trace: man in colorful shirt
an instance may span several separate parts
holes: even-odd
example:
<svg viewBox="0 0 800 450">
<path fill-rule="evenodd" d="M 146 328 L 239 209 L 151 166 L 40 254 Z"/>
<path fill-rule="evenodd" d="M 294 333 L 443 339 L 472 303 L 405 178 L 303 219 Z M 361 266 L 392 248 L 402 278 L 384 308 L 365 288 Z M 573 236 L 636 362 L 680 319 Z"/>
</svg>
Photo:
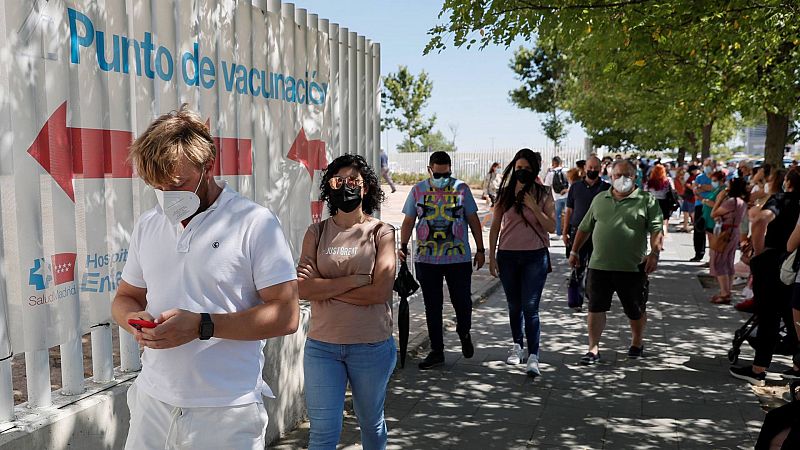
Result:
<svg viewBox="0 0 800 450">
<path fill-rule="evenodd" d="M 444 364 L 443 326 L 442 321 L 443 295 L 443 280 L 447 283 L 450 299 L 456 313 L 457 329 L 464 357 L 469 359 L 475 353 L 470 334 L 472 309 L 471 292 L 471 277 L 473 264 L 477 271 L 484 265 L 485 257 L 481 224 L 477 214 L 477 206 L 468 185 L 452 176 L 450 156 L 444 152 L 434 152 L 430 157 L 428 170 L 430 178 L 415 185 L 410 192 L 403 209 L 405 217 L 401 229 L 401 249 L 398 256 L 404 260 L 408 253 L 408 243 L 416 223 L 417 247 L 415 261 L 416 275 L 422 289 L 426 313 L 426 319 L 432 352 L 419 364 L 420 369 L 425 370 Z M 474 262 L 472 258 L 467 227 L 471 230 L 477 246 Z"/>
</svg>

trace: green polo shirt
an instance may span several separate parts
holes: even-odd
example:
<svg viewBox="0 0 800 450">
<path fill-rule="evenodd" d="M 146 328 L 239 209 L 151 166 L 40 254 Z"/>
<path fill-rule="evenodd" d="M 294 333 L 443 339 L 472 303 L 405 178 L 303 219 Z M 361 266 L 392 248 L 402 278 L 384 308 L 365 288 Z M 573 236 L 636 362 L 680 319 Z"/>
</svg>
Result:
<svg viewBox="0 0 800 450">
<path fill-rule="evenodd" d="M 636 272 L 646 253 L 648 232 L 652 234 L 663 231 L 663 216 L 657 200 L 649 193 L 636 188 L 629 196 L 621 200 L 614 199 L 610 190 L 598 194 L 594 199 L 586 215 L 579 226 L 579 230 L 588 233 L 592 233 L 593 252 L 588 267 L 592 269 L 610 271 Z"/>
</svg>

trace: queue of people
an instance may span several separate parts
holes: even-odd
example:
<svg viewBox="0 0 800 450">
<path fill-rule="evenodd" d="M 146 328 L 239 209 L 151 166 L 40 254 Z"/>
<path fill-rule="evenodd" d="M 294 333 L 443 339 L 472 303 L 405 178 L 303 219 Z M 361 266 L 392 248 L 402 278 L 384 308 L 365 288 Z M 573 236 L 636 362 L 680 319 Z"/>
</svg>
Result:
<svg viewBox="0 0 800 450">
<path fill-rule="evenodd" d="M 389 180 L 385 160 L 378 174 L 361 155 L 345 154 L 331 161 L 322 178 L 319 193 L 331 216 L 308 227 L 297 266 L 276 215 L 214 180 L 216 148 L 205 123 L 185 106 L 159 118 L 131 145 L 131 159 L 141 179 L 154 189 L 158 205 L 138 218 L 131 237 L 130 252 L 112 308 L 113 318 L 143 346 L 142 371 L 127 394 L 131 420 L 126 448 L 263 448 L 268 417 L 262 399 L 274 395 L 262 378 L 265 339 L 294 333 L 299 327 L 299 298 L 309 301 L 312 311 L 303 357 L 306 408 L 310 422 L 309 449 L 335 449 L 340 439 L 346 389 L 349 384 L 364 449 L 385 449 L 389 438 L 384 409 L 387 387 L 397 359 L 393 330 L 392 293 L 397 261 L 411 257 L 410 237 L 416 229 L 414 265 L 421 286 L 431 350 L 418 366 L 425 371 L 444 364 L 443 287 L 446 283 L 464 358 L 473 358 L 471 278 L 487 261 L 490 274 L 500 279 L 507 302 L 510 333 L 507 365 L 525 364 L 527 375 L 540 378 L 539 359 L 542 335 L 539 307 L 552 264 L 550 250 L 552 235 L 564 241 L 571 272 L 567 304 L 578 311 L 587 303 L 587 350 L 578 363 L 593 365 L 601 359 L 601 339 L 615 292 L 632 328 L 628 359 L 644 357 L 650 275 L 657 269 L 671 215 L 680 209 L 683 232 L 693 227 L 696 261 L 701 261 L 709 241 L 709 268 L 721 289 L 710 301 L 717 304 L 731 303 L 737 248 L 748 246 L 754 308 L 760 322 L 753 365 L 731 368 L 731 375 L 761 386 L 778 344 L 781 320 L 787 324 L 786 346 L 796 352 L 800 318 L 800 274 L 792 287 L 780 282 L 784 254 L 800 247 L 800 171 L 741 165 L 733 175 L 711 160 L 683 167 L 592 156 L 566 172 L 557 156 L 544 170 L 541 154 L 522 148 L 507 165 L 493 164 L 483 185 L 494 212 L 487 255 L 477 206 L 469 186 L 453 174 L 450 156 L 443 151 L 430 154 L 427 178 L 413 186 L 405 202 L 397 251 L 395 227 L 374 217 L 385 199 L 378 176 Z M 781 374 L 788 379 L 800 378 L 797 357 L 793 368 Z"/>
</svg>

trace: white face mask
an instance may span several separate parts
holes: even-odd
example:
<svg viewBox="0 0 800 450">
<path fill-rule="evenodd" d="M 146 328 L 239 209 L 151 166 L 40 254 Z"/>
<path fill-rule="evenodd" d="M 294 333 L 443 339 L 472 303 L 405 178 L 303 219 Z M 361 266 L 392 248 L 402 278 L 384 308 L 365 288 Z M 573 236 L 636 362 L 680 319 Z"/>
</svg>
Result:
<svg viewBox="0 0 800 450">
<path fill-rule="evenodd" d="M 634 183 L 632 179 L 628 177 L 623 176 L 613 180 L 612 185 L 615 190 L 621 194 L 626 194 L 630 193 L 633 189 Z"/>
<path fill-rule="evenodd" d="M 175 225 L 192 216 L 198 209 L 200 205 L 200 199 L 196 193 L 202 181 L 202 175 L 194 192 L 180 190 L 174 191 L 166 191 L 154 189 L 157 200 L 163 212 L 171 223 Z"/>
</svg>

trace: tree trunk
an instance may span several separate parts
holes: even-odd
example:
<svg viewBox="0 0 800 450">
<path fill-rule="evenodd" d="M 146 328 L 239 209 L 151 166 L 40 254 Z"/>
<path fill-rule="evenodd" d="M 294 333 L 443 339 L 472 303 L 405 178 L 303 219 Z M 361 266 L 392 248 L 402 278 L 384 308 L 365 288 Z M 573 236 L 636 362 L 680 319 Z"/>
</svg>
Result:
<svg viewBox="0 0 800 450">
<path fill-rule="evenodd" d="M 686 151 L 687 151 L 686 147 L 679 147 L 678 151 L 677 160 L 677 164 L 679 165 L 683 165 L 686 155 Z"/>
<path fill-rule="evenodd" d="M 788 133 L 789 119 L 788 115 L 773 113 L 767 110 L 767 128 L 765 146 L 765 163 L 769 163 L 774 167 L 783 167 L 783 162 L 784 150 Z"/>
<path fill-rule="evenodd" d="M 711 122 L 703 126 L 702 131 L 702 141 L 701 156 L 703 160 L 710 157 L 711 138 L 711 134 L 713 126 L 713 120 Z"/>
<path fill-rule="evenodd" d="M 691 152 L 690 157 L 690 161 L 692 161 L 696 158 L 698 149 L 698 143 L 696 134 L 694 131 L 690 131 L 685 132 L 686 137 L 689 142 Z"/>
</svg>

